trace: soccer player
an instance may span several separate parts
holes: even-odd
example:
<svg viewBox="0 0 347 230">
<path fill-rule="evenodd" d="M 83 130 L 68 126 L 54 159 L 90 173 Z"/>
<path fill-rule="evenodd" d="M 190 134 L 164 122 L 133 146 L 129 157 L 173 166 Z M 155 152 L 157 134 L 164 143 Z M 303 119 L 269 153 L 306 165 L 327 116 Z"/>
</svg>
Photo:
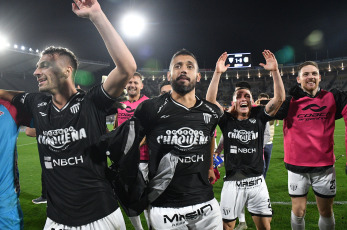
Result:
<svg viewBox="0 0 347 230">
<path fill-rule="evenodd" d="M 274 98 L 265 106 L 252 107 L 252 95 L 249 89 L 240 87 L 233 93 L 233 104 L 230 113 L 225 112 L 221 118 L 219 124 L 224 137 L 224 145 L 225 149 L 224 154 L 226 175 L 224 179 L 224 183 L 221 195 L 221 207 L 224 229 L 234 229 L 236 220 L 245 204 L 248 210 L 252 215 L 253 220 L 258 229 L 270 229 L 270 224 L 272 217 L 272 211 L 267 187 L 264 178 L 262 174 L 264 165 L 263 158 L 263 151 L 264 133 L 266 124 L 276 113 L 285 98 L 285 92 L 283 84 L 278 68 L 278 64 L 274 54 L 268 50 L 264 50 L 263 55 L 266 60 L 266 65 L 262 63 L 260 65 L 273 74 L 274 88 Z M 228 54 L 225 52 L 219 57 L 214 74 L 207 92 L 206 99 L 211 102 L 219 106 L 220 111 L 224 111 L 222 106 L 216 100 L 218 90 L 218 86 L 221 74 L 225 72 L 230 64 L 224 65 Z"/>
<path fill-rule="evenodd" d="M 165 80 L 161 82 L 159 86 L 159 95 L 163 95 L 164 94 L 172 91 L 172 87 L 170 82 L 167 80 Z"/>
<path fill-rule="evenodd" d="M 10 101 L 13 97 L 13 102 L 18 105 L 24 104 L 25 107 L 33 117 L 36 130 L 39 153 L 42 157 L 41 165 L 45 175 L 47 190 L 47 219 L 44 229 L 77 229 L 81 228 L 86 229 L 125 229 L 125 223 L 110 184 L 105 177 L 105 170 L 107 166 L 106 155 L 102 155 L 95 152 L 94 144 L 98 142 L 100 136 L 106 133 L 106 125 L 105 120 L 108 110 L 114 103 L 113 99 L 119 96 L 136 69 L 136 63 L 128 49 L 103 12 L 98 2 L 94 0 L 85 0 L 72 2 L 72 10 L 77 16 L 91 19 L 102 37 L 109 52 L 116 66 L 109 74 L 107 79 L 104 83 L 94 87 L 87 92 L 78 92 L 75 87 L 73 78 L 77 68 L 77 61 L 75 55 L 69 50 L 65 48 L 49 47 L 43 51 L 34 74 L 37 79 L 40 93 L 25 93 L 17 94 L 0 89 L 0 96 Z"/>
<path fill-rule="evenodd" d="M 23 229 L 23 215 L 19 200 L 20 187 L 19 180 L 19 176 L 17 164 L 17 156 L 16 143 L 20 124 L 29 125 L 29 121 L 28 116 L 21 111 L 16 109 L 11 103 L 0 99 L 0 172 L 0 229 Z"/>
<path fill-rule="evenodd" d="M 296 230 L 305 229 L 305 216 L 308 191 L 311 185 L 315 194 L 318 210 L 320 215 L 318 223 L 319 229 L 334 229 L 335 221 L 333 211 L 333 201 L 336 194 L 336 177 L 334 165 L 335 160 L 335 156 L 333 152 L 334 144 L 334 132 L 336 111 L 342 111 L 343 103 L 337 103 L 338 99 L 337 95 L 319 88 L 321 77 L 317 63 L 311 61 L 307 61 L 298 66 L 297 85 L 290 89 L 290 96 L 288 96 L 275 117 L 283 120 L 284 146 L 284 158 L 285 166 L 288 171 L 288 191 L 292 201 L 291 222 L 292 229 Z"/>
<path fill-rule="evenodd" d="M 147 100 L 140 104 L 136 110 L 134 115 L 140 122 L 143 127 L 150 153 L 149 162 L 149 185 L 153 182 L 154 177 L 160 177 L 164 180 L 170 177 L 171 181 L 164 188 L 164 183 L 158 184 L 158 189 L 162 191 L 157 197 L 150 199 L 149 218 L 153 229 L 222 229 L 222 220 L 218 203 L 214 196 L 209 179 L 214 180 L 214 175 L 211 148 L 211 140 L 221 114 L 218 107 L 195 96 L 195 89 L 196 84 L 201 78 L 197 61 L 194 55 L 187 50 L 183 49 L 174 54 L 171 60 L 167 79 L 171 81 L 172 91 L 155 98 Z"/>
<path fill-rule="evenodd" d="M 133 116 L 136 108 L 140 103 L 150 98 L 146 96 L 141 94 L 141 90 L 143 89 L 142 75 L 136 71 L 133 76 L 129 81 L 126 86 L 127 93 L 129 100 L 120 103 L 126 105 L 126 108 L 118 108 L 117 111 L 116 118 L 114 124 L 114 129 Z M 148 151 L 148 147 L 145 143 L 145 137 L 140 144 L 140 163 L 139 168 L 144 174 L 144 178 L 148 178 L 148 159 L 149 155 Z M 141 222 L 140 215 L 135 217 L 129 217 L 130 221 L 136 230 L 142 230 L 143 228 Z"/>
</svg>

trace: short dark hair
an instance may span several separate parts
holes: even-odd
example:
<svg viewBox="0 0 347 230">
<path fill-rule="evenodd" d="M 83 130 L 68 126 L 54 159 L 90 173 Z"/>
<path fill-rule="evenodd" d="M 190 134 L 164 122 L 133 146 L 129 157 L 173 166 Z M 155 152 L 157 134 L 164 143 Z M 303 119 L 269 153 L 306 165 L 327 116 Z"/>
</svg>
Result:
<svg viewBox="0 0 347 230">
<path fill-rule="evenodd" d="M 241 82 L 237 82 L 235 85 L 236 89 L 237 87 L 244 88 L 251 90 L 251 86 L 248 82 L 244 81 L 239 81 Z"/>
<path fill-rule="evenodd" d="M 263 98 L 265 98 L 269 99 L 270 98 L 268 94 L 264 93 L 261 93 L 258 95 L 258 99 Z"/>
<path fill-rule="evenodd" d="M 160 82 L 159 87 L 159 94 L 160 92 L 162 87 L 166 85 L 171 85 L 171 82 L 167 80 L 162 80 L 164 81 Z"/>
<path fill-rule="evenodd" d="M 73 70 L 73 74 L 74 76 L 78 68 L 78 62 L 77 58 L 74 53 L 70 50 L 66 48 L 62 47 L 49 46 L 44 50 L 41 52 L 41 56 L 49 54 L 52 55 L 57 54 L 60 56 L 65 56 L 69 58 L 71 66 L 72 66 Z"/>
<path fill-rule="evenodd" d="M 172 57 L 170 63 L 169 69 L 171 69 L 171 65 L 173 61 L 173 59 L 177 57 L 177 56 L 186 55 L 184 56 L 189 56 L 193 57 L 193 58 L 196 62 L 198 67 L 198 62 L 196 57 L 193 53 L 188 50 L 183 48 L 183 49 L 180 50 L 175 53 Z M 197 70 L 199 71 L 199 66 Z"/>
<path fill-rule="evenodd" d="M 298 75 L 299 75 L 302 68 L 306 66 L 310 65 L 314 66 L 319 70 L 318 64 L 316 62 L 312 61 L 305 61 L 305 62 L 300 64 L 299 66 L 298 64 Z"/>
</svg>

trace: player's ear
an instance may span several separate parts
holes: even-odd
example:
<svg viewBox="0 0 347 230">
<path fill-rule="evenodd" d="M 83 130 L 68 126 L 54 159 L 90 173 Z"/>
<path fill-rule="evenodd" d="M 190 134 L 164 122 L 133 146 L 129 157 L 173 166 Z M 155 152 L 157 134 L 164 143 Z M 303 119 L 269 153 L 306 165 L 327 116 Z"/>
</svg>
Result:
<svg viewBox="0 0 347 230">
<path fill-rule="evenodd" d="M 167 80 L 170 81 L 171 81 L 171 74 L 169 70 L 167 73 Z"/>
<path fill-rule="evenodd" d="M 200 82 L 201 78 L 201 73 L 199 73 L 201 72 L 197 73 L 197 77 L 196 82 Z"/>
</svg>

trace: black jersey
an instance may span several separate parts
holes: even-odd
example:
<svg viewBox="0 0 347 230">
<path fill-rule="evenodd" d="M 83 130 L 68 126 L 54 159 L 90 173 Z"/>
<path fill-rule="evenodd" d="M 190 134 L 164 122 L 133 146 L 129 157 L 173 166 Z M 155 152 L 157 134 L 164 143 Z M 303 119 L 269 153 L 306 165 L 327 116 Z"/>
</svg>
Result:
<svg viewBox="0 0 347 230">
<path fill-rule="evenodd" d="M 107 165 L 106 156 L 95 151 L 94 144 L 98 141 L 100 136 L 106 132 L 106 125 L 105 123 L 106 111 L 114 102 L 103 89 L 101 85 L 97 85 L 86 93 L 79 92 L 72 96 L 68 102 L 62 109 L 58 109 L 52 102 L 52 96 L 48 96 L 42 93 L 38 93 L 22 94 L 14 98 L 14 103 L 23 103 L 27 110 L 32 114 L 36 129 L 37 139 L 42 168 L 46 178 L 47 194 L 47 216 L 54 221 L 61 224 L 72 226 L 77 226 L 84 225 L 102 218 L 108 215 L 117 209 L 118 205 L 111 188 L 110 184 L 105 178 L 105 169 Z"/>
<path fill-rule="evenodd" d="M 263 157 L 263 145 L 266 122 L 272 119 L 269 115 L 266 114 L 264 106 L 251 107 L 251 114 L 249 118 L 244 120 L 239 120 L 235 118 L 229 113 L 225 112 L 221 118 L 219 124 L 223 134 L 224 140 L 224 151 L 226 175 L 226 180 L 230 179 L 236 172 L 243 174 L 246 178 L 262 175 L 264 166 Z"/>
<path fill-rule="evenodd" d="M 163 194 L 158 197 L 152 204 L 153 206 L 166 207 L 182 207 L 208 201 L 214 198 L 212 187 L 208 180 L 208 171 L 210 166 L 211 156 L 210 143 L 216 126 L 221 115 L 220 109 L 215 105 L 198 98 L 195 106 L 191 108 L 186 107 L 172 99 L 170 94 L 168 93 L 156 98 L 147 100 L 140 104 L 137 108 L 134 116 L 138 118 L 145 130 L 146 140 L 148 144 L 150 157 L 149 164 L 149 178 L 151 179 L 155 176 L 160 161 L 165 154 L 171 151 L 175 152 L 179 158 L 173 178 Z"/>
</svg>

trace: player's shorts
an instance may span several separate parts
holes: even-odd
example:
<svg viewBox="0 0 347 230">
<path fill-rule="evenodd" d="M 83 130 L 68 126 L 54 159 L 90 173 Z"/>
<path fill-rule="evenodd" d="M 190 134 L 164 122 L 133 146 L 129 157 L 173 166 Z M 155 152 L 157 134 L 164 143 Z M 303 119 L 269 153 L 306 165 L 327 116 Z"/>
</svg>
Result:
<svg viewBox="0 0 347 230">
<path fill-rule="evenodd" d="M 20 206 L 19 200 L 17 198 L 17 204 L 15 205 L 9 210 L 0 209 L 0 229 L 12 230 L 16 230 L 23 229 L 23 213 Z"/>
<path fill-rule="evenodd" d="M 126 228 L 122 213 L 119 207 L 117 210 L 105 217 L 98 220 L 85 225 L 79 226 L 69 226 L 57 223 L 53 221 L 49 218 L 47 216 L 46 224 L 45 222 L 44 230 L 60 229 L 67 230 L 98 230 L 102 229 L 103 230 L 126 230 Z"/>
<path fill-rule="evenodd" d="M 259 176 L 257 177 L 253 177 L 237 181 L 226 181 L 224 182 L 221 194 L 221 203 L 220 203 L 223 221 L 228 222 L 236 220 L 238 216 L 239 217 L 242 210 L 245 205 L 252 216 L 268 217 L 272 217 L 272 210 L 268 190 L 263 176 Z"/>
<path fill-rule="evenodd" d="M 151 207 L 149 209 L 149 217 L 151 226 L 156 230 L 169 229 L 182 230 L 193 229 L 202 230 L 200 229 L 218 230 L 222 230 L 223 226 L 221 214 L 219 205 L 216 199 L 209 200 L 210 201 L 195 205 L 185 207 L 177 208 Z"/>
<path fill-rule="evenodd" d="M 291 197 L 303 197 L 307 195 L 311 185 L 316 196 L 324 198 L 330 198 L 335 197 L 336 193 L 336 176 L 335 167 L 331 167 L 324 171 L 315 173 L 295 173 L 288 170 L 288 192 Z"/>
</svg>

